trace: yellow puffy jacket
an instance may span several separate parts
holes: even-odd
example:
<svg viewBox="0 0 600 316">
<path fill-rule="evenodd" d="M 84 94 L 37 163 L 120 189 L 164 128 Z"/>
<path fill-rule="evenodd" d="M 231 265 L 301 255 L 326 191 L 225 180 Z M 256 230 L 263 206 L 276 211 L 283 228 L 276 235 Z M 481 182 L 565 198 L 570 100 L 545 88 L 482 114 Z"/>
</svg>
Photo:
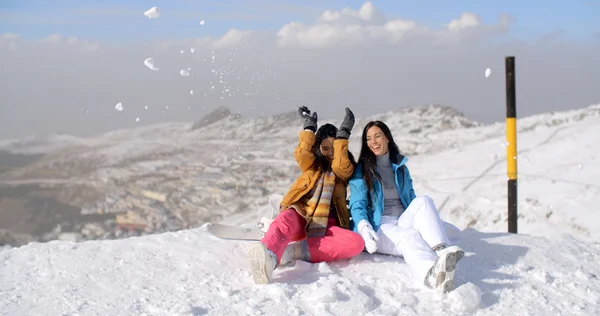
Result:
<svg viewBox="0 0 600 316">
<path fill-rule="evenodd" d="M 299 137 L 299 143 L 295 149 L 294 156 L 302 173 L 295 181 L 287 193 L 282 200 L 280 207 L 281 211 L 290 208 L 312 189 L 321 175 L 322 171 L 318 162 L 312 151 L 312 147 L 316 138 L 315 133 L 305 130 L 300 132 Z M 332 204 L 337 212 L 339 223 L 341 227 L 348 229 L 350 220 L 349 211 L 346 204 L 347 188 L 348 182 L 354 171 L 354 166 L 348 156 L 348 139 L 335 139 L 333 144 L 334 150 L 334 157 L 332 163 L 332 170 L 336 176 L 335 185 L 333 193 Z M 311 221 L 313 217 L 327 217 L 329 214 L 308 214 L 303 208 L 297 207 L 293 207 L 302 216 L 307 219 L 307 225 Z"/>
</svg>

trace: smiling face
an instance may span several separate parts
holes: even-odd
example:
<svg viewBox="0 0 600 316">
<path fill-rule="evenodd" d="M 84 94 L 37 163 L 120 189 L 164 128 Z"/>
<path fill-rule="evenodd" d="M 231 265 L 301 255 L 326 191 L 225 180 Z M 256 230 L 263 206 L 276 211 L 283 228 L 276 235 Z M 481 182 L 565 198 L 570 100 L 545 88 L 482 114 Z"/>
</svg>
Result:
<svg viewBox="0 0 600 316">
<path fill-rule="evenodd" d="M 388 151 L 388 145 L 389 141 L 382 130 L 377 126 L 373 126 L 368 129 L 367 134 L 366 141 L 369 148 L 376 156 L 380 156 L 385 155 Z"/>
<path fill-rule="evenodd" d="M 334 153 L 333 144 L 334 139 L 333 137 L 330 137 L 323 139 L 321 143 L 319 148 L 323 156 L 325 156 L 329 161 L 333 160 Z"/>
</svg>

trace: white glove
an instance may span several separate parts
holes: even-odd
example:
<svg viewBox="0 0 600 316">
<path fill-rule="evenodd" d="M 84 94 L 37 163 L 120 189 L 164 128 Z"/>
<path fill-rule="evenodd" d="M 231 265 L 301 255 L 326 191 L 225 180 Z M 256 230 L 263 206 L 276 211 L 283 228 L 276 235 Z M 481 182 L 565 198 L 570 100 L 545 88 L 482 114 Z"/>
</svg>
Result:
<svg viewBox="0 0 600 316">
<path fill-rule="evenodd" d="M 365 247 L 368 252 L 372 254 L 377 250 L 377 242 L 379 239 L 376 233 L 373 228 L 367 220 L 361 220 L 358 225 L 358 230 L 365 242 Z"/>
</svg>

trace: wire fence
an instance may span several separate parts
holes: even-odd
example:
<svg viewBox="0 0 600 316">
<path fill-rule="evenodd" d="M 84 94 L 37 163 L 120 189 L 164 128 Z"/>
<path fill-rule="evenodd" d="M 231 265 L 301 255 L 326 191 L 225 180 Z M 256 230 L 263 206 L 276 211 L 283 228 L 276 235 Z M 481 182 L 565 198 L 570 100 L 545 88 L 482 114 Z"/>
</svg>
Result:
<svg viewBox="0 0 600 316">
<path fill-rule="evenodd" d="M 464 192 L 479 180 L 485 178 L 496 178 L 504 184 L 507 179 L 506 173 L 486 173 L 478 175 L 457 177 L 437 178 L 428 178 L 426 181 L 430 183 L 435 182 L 457 181 L 466 180 L 472 180 L 460 190 Z M 568 179 L 543 175 L 527 173 L 519 173 L 519 180 L 545 180 L 553 183 L 560 183 L 581 186 L 587 188 L 591 188 L 600 189 L 600 184 L 583 182 L 578 180 Z M 451 196 L 446 196 L 438 208 L 439 211 L 442 211 L 451 198 Z"/>
<path fill-rule="evenodd" d="M 471 180 L 475 180 L 485 178 L 504 178 L 501 180 L 506 180 L 507 178 L 506 172 L 496 173 L 486 173 L 497 164 L 494 164 L 478 175 L 473 175 L 456 177 L 434 178 L 427 178 L 427 182 L 441 182 L 450 181 Z M 542 179 L 555 182 L 569 184 L 585 186 L 589 187 L 600 188 L 600 183 L 588 183 L 577 180 L 570 179 L 530 173 L 522 172 L 518 172 L 519 179 L 531 179 L 533 178 Z M 600 166 L 600 162 L 592 161 L 580 163 L 569 163 L 557 165 L 555 168 L 563 168 L 571 166 L 579 166 L 580 171 L 585 166 Z"/>
<path fill-rule="evenodd" d="M 519 173 L 519 179 L 528 178 L 533 178 L 542 179 L 555 182 L 562 183 L 585 186 L 588 187 L 600 188 L 600 184 L 588 183 L 567 179 L 533 174 L 523 173 Z M 449 178 L 441 178 L 427 179 L 427 181 L 432 182 L 456 181 L 463 180 L 472 180 L 482 178 L 501 178 L 506 179 L 506 173 L 500 173 L 496 174 L 490 174 L 474 176 L 453 177 Z"/>
</svg>

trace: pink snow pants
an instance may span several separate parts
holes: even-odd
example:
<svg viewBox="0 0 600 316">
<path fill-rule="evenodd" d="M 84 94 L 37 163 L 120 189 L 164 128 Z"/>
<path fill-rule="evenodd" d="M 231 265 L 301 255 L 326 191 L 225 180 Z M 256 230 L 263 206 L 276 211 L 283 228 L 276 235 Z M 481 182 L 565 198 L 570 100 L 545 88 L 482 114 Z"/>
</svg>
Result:
<svg viewBox="0 0 600 316">
<path fill-rule="evenodd" d="M 364 241 L 360 235 L 350 230 L 335 226 L 335 220 L 330 219 L 328 225 L 325 236 L 307 238 L 307 242 L 310 254 L 310 261 L 314 263 L 321 262 L 327 262 L 354 257 L 361 253 L 364 248 Z M 277 255 L 278 260 L 281 260 L 282 255 L 287 245 L 291 242 L 297 241 L 306 238 L 305 226 L 307 221 L 293 209 L 287 209 L 279 214 L 271 224 L 267 232 L 261 241 L 266 247 Z"/>
</svg>

